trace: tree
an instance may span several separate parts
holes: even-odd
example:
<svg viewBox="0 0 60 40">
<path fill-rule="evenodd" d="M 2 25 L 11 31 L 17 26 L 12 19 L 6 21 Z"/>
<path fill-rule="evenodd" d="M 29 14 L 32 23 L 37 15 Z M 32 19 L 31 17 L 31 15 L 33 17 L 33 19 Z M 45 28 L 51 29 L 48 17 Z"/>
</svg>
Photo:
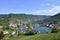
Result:
<svg viewBox="0 0 60 40">
<path fill-rule="evenodd" d="M 29 32 L 25 33 L 25 35 L 33 35 L 38 34 L 36 32 L 32 31 L 27 31 Z"/>
<path fill-rule="evenodd" d="M 58 28 L 52 28 L 52 29 L 51 33 L 55 33 L 60 32 L 60 29 Z"/>
<path fill-rule="evenodd" d="M 33 31 L 33 27 L 32 23 L 31 23 L 27 24 L 27 25 L 31 32 L 32 29 Z"/>
<path fill-rule="evenodd" d="M 2 40 L 4 36 L 3 32 L 1 30 L 0 35 L 0 40 Z"/>
</svg>

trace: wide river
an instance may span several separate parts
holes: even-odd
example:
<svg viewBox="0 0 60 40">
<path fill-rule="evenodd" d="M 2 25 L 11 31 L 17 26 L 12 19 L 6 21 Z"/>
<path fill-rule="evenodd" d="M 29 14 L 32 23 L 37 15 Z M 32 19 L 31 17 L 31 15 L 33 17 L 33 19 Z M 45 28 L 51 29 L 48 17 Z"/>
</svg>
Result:
<svg viewBox="0 0 60 40">
<path fill-rule="evenodd" d="M 51 33 L 51 29 L 47 27 L 40 26 L 39 24 L 35 24 L 33 25 L 35 30 L 40 31 L 41 34 L 50 33 Z"/>
</svg>

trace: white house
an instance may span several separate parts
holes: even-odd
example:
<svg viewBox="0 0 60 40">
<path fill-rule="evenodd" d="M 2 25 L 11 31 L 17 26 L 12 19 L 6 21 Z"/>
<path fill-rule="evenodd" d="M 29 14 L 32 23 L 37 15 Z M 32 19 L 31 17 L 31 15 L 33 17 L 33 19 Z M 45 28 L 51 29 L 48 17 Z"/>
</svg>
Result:
<svg viewBox="0 0 60 40">
<path fill-rule="evenodd" d="M 26 23 L 25 22 L 21 22 L 18 26 L 19 33 L 20 32 L 27 32 L 29 30 Z"/>
<path fill-rule="evenodd" d="M 12 31 L 11 34 L 12 37 L 15 37 L 19 35 L 15 32 L 17 31 Z"/>
<path fill-rule="evenodd" d="M 9 23 L 9 27 L 13 27 L 13 28 L 17 27 L 17 23 L 14 21 L 10 21 Z"/>
<path fill-rule="evenodd" d="M 0 24 L 0 28 L 3 28 L 2 24 L 1 26 Z"/>
<path fill-rule="evenodd" d="M 11 23 L 10 25 L 9 23 L 9 27 L 13 27 L 13 28 L 17 27 L 17 24 L 15 24 Z"/>
<path fill-rule="evenodd" d="M 6 30 L 3 30 L 3 34 L 8 34 L 10 33 Z"/>
</svg>

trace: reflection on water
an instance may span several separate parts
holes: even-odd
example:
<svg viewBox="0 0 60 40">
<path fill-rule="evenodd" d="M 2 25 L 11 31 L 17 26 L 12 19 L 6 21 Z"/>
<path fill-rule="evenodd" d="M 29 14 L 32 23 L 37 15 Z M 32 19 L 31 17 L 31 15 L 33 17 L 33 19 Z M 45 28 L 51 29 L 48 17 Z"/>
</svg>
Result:
<svg viewBox="0 0 60 40">
<path fill-rule="evenodd" d="M 43 27 L 38 24 L 34 24 L 34 29 L 38 31 L 40 31 L 41 34 L 47 33 L 51 33 L 51 29 L 47 27 Z"/>
</svg>

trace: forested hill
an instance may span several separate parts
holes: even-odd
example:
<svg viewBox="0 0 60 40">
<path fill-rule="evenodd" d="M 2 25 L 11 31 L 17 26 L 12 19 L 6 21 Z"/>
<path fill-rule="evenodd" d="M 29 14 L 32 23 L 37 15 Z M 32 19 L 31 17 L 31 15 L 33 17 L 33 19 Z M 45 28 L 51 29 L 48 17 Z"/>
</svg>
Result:
<svg viewBox="0 0 60 40">
<path fill-rule="evenodd" d="M 34 21 L 41 20 L 47 18 L 51 17 L 50 16 L 40 15 L 35 15 L 23 14 L 10 14 L 8 15 L 14 18 L 19 19 L 23 21 L 28 21 L 29 20 Z"/>
<path fill-rule="evenodd" d="M 23 14 L 0 14 L 0 23 L 7 23 L 12 20 L 17 21 L 34 21 L 43 20 L 50 17 L 51 16 L 39 15 L 35 15 Z"/>
<path fill-rule="evenodd" d="M 60 13 L 57 14 L 45 20 L 46 21 L 48 21 L 54 23 L 60 23 Z"/>
</svg>

